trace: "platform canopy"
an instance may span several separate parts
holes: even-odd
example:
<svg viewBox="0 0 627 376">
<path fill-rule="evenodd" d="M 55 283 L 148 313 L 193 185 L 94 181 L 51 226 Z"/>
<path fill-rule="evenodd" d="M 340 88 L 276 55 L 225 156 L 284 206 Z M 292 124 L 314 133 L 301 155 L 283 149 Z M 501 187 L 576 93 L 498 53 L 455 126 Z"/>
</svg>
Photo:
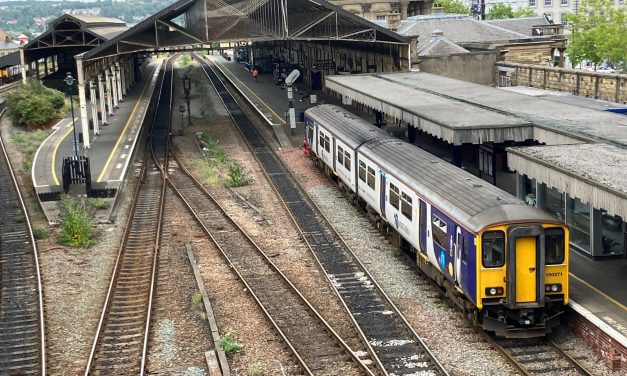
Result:
<svg viewBox="0 0 627 376">
<path fill-rule="evenodd" d="M 409 43 L 406 38 L 384 28 L 376 25 L 326 1 L 294 0 L 180 0 L 164 9 L 104 44 L 85 54 L 84 61 L 143 51 L 151 51 L 166 50 L 170 47 L 181 46 L 200 46 L 223 42 L 248 42 L 278 40 L 333 40 L 404 44 Z"/>
</svg>

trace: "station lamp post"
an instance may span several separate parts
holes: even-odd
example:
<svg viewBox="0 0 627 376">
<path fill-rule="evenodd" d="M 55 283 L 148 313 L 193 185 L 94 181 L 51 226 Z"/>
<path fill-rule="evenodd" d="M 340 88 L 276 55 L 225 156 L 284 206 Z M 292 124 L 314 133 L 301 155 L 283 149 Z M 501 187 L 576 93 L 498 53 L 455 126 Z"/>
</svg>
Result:
<svg viewBox="0 0 627 376">
<path fill-rule="evenodd" d="M 73 135 L 73 144 L 74 156 L 78 158 L 78 143 L 76 135 L 75 122 L 75 118 L 73 104 L 72 87 L 75 81 L 70 72 L 67 72 L 66 79 L 65 77 L 64 82 L 68 85 L 69 89 L 68 93 L 70 98 L 71 110 L 72 121 Z"/>
<path fill-rule="evenodd" d="M 188 125 L 191 126 L 191 108 L 190 103 L 191 85 L 191 81 L 190 79 L 186 74 L 183 78 L 183 84 L 186 101 L 187 105 L 188 119 Z"/>
</svg>

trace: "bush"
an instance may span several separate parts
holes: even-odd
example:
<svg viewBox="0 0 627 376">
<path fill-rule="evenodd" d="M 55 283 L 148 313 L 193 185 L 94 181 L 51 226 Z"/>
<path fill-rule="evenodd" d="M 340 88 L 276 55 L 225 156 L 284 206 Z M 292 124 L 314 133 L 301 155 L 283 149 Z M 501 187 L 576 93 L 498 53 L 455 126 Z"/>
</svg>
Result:
<svg viewBox="0 0 627 376">
<path fill-rule="evenodd" d="M 17 90 L 7 95 L 7 114 L 13 121 L 16 125 L 23 126 L 30 124 L 43 124 L 48 122 L 59 115 L 59 111 L 64 107 L 64 94 L 56 90 L 45 87 L 39 80 L 30 79 Z"/>
<path fill-rule="evenodd" d="M 233 330 L 227 329 L 226 333 L 220 337 L 219 344 L 223 349 L 226 355 L 230 355 L 235 352 L 240 350 L 244 347 L 236 342 L 235 341 Z"/>
<path fill-rule="evenodd" d="M 93 208 L 97 210 L 101 209 L 105 209 L 109 208 L 110 204 L 106 200 L 99 198 L 95 198 L 97 199 L 91 199 L 91 204 Z"/>
<path fill-rule="evenodd" d="M 190 56 L 185 54 L 181 58 L 181 65 L 184 67 L 186 67 L 190 65 L 192 60 Z"/>
<path fill-rule="evenodd" d="M 93 213 L 88 210 L 85 200 L 77 200 L 65 194 L 60 201 L 61 219 L 61 231 L 59 234 L 59 242 L 64 245 L 76 248 L 87 248 L 93 244 L 93 240 L 94 232 L 92 226 L 92 217 Z"/>
<path fill-rule="evenodd" d="M 30 173 L 34 155 L 41 144 L 51 132 L 50 130 L 38 130 L 33 132 L 17 131 L 12 134 L 12 140 L 16 145 L 18 150 L 21 151 L 24 156 L 24 160 L 21 169 L 23 173 Z"/>
<path fill-rule="evenodd" d="M 229 187 L 239 187 L 244 186 L 250 184 L 251 180 L 242 166 L 238 162 L 234 161 L 228 165 L 228 180 L 226 184 Z"/>
</svg>

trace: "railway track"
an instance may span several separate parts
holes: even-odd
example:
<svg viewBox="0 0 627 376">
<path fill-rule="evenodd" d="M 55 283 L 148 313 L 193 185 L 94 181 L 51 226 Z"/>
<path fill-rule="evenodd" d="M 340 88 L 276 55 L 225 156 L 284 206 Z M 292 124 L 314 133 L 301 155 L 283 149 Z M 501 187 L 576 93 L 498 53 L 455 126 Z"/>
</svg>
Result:
<svg viewBox="0 0 627 376">
<path fill-rule="evenodd" d="M 252 152 L 262 166 L 268 179 L 275 189 L 307 243 L 358 326 L 380 370 L 384 374 L 433 374 L 448 375 L 448 373 L 415 332 L 403 316 L 334 229 L 277 156 L 267 144 L 217 75 L 204 60 L 196 57 L 230 113 L 233 120 Z"/>
<path fill-rule="evenodd" d="M 522 375 L 529 376 L 545 374 L 568 375 L 578 375 L 591 376 L 592 374 L 562 349 L 555 342 L 540 338 L 522 340 L 514 339 L 496 339 L 484 332 L 481 332 L 487 341 L 507 358 L 507 359 Z"/>
<path fill-rule="evenodd" d="M 161 90 L 156 90 L 150 105 L 157 107 L 152 122 L 150 144 L 145 153 L 141 180 L 136 188 L 128 224 L 125 231 L 122 245 L 119 250 L 111 281 L 92 348 L 86 368 L 85 375 L 108 375 L 112 374 L 127 375 L 145 375 L 145 370 L 151 309 L 155 286 L 156 269 L 166 186 L 160 166 L 167 163 L 167 147 L 171 98 L 171 92 L 167 90 L 162 94 L 163 89 L 171 86 L 172 74 L 171 63 L 167 62 L 165 72 L 160 72 Z"/>
<path fill-rule="evenodd" d="M 170 159 L 168 167 L 168 177 L 174 191 L 179 196 L 208 236 L 217 246 L 229 264 L 249 291 L 273 326 L 297 359 L 301 371 L 289 370 L 299 373 L 303 372 L 308 375 L 374 375 L 364 363 L 335 332 L 279 269 L 272 262 L 249 236 L 236 223 L 180 162 L 175 157 Z"/>
<path fill-rule="evenodd" d="M 0 372 L 4 374 L 27 375 L 31 374 L 46 375 L 45 325 L 41 278 L 37 250 L 25 204 L 18 187 L 18 183 L 11 167 L 3 142 L 0 137 L 0 213 L 0 287 Z M 3 101 L 0 105 L 0 118 L 6 108 Z"/>
</svg>

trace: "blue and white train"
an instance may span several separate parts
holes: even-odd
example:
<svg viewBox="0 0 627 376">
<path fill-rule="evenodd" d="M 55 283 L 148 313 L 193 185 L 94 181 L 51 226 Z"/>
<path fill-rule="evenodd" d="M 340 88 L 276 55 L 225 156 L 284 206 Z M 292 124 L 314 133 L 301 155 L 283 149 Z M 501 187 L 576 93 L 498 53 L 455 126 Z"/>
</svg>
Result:
<svg viewBox="0 0 627 376">
<path fill-rule="evenodd" d="M 568 301 L 568 229 L 564 224 L 496 187 L 408 143 L 393 137 L 344 109 L 331 105 L 320 105 L 305 111 L 305 148 L 331 176 L 391 234 L 393 241 L 413 255 L 419 268 L 439 284 L 450 299 L 460 307 L 474 323 L 501 336 L 513 338 L 543 336 L 559 323 L 559 317 Z"/>
</svg>

